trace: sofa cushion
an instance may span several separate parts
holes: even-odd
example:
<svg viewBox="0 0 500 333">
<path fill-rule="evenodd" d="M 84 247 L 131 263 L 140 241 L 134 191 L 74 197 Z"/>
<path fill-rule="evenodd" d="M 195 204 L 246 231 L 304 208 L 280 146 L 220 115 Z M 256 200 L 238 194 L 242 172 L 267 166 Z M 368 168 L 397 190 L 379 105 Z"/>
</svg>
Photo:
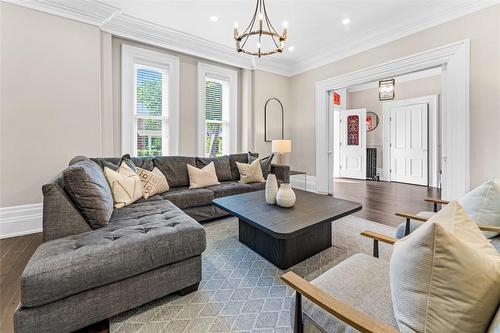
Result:
<svg viewBox="0 0 500 333">
<path fill-rule="evenodd" d="M 120 209 L 115 209 L 109 225 L 103 228 L 46 242 L 38 248 L 26 267 L 21 278 L 21 302 L 23 307 L 35 307 L 93 288 L 117 281 L 201 254 L 204 250 L 206 243 L 205 230 L 200 224 L 185 214 L 171 203 L 154 196 L 153 200 L 138 202 Z"/>
<path fill-rule="evenodd" d="M 272 162 L 274 155 L 274 154 L 272 154 L 268 156 L 260 159 L 260 163 L 262 171 L 263 177 L 266 180 L 268 175 L 271 171 L 272 166 Z M 259 154 L 250 152 L 248 152 L 248 163 L 252 163 L 253 162 L 259 158 Z"/>
<path fill-rule="evenodd" d="M 251 183 L 245 184 L 251 186 L 252 190 L 253 191 L 257 191 L 264 190 L 266 185 L 266 183 L 264 182 L 260 182 L 256 183 Z M 278 184 L 279 186 L 279 181 Z"/>
<path fill-rule="evenodd" d="M 122 162 L 117 171 L 112 170 L 106 166 L 104 169 L 105 176 L 110 186 L 113 197 L 115 208 L 120 208 L 127 206 L 143 197 L 143 192 L 141 180 L 136 171 L 131 169 L 127 164 Z"/>
<path fill-rule="evenodd" d="M 154 195 L 163 193 L 169 190 L 169 186 L 165 176 L 163 174 L 158 168 L 154 167 L 152 171 L 147 170 L 139 167 L 137 167 L 136 172 L 141 180 L 143 193 L 143 197 L 146 199 Z"/>
<path fill-rule="evenodd" d="M 210 162 L 209 164 L 200 169 L 194 166 L 187 165 L 190 183 L 189 189 L 201 188 L 208 187 L 206 186 L 216 185 L 220 184 L 217 176 L 214 163 Z"/>
<path fill-rule="evenodd" d="M 160 157 L 155 157 L 153 161 L 156 167 L 160 169 L 166 177 L 169 184 L 170 188 L 179 187 L 185 187 L 189 186 L 189 177 L 187 168 L 187 164 L 194 166 L 196 166 L 196 157 L 166 156 L 162 156 Z"/>
<path fill-rule="evenodd" d="M 236 182 L 225 182 L 218 185 L 211 186 L 204 188 L 208 190 L 213 191 L 215 198 L 223 197 L 233 195 L 250 192 L 254 191 L 250 185 L 251 184 L 244 184 Z"/>
<path fill-rule="evenodd" d="M 318 277 L 314 279 L 311 283 L 326 293 L 351 306 L 357 310 L 367 315 L 377 319 L 390 326 L 397 328 L 396 321 L 394 316 L 390 290 L 388 262 L 363 254 L 355 254 L 332 268 Z M 303 312 L 308 317 L 318 326 L 326 332 L 359 332 L 311 302 L 307 298 L 303 298 Z M 292 316 L 294 309 L 292 304 Z"/>
<path fill-rule="evenodd" d="M 232 180 L 239 180 L 240 176 L 239 171 L 237 167 L 236 162 L 243 163 L 248 163 L 248 154 L 244 153 L 240 154 L 233 154 L 229 155 L 230 165 L 232 177 Z"/>
<path fill-rule="evenodd" d="M 123 163 L 127 164 L 131 169 L 135 171 L 136 167 L 135 163 L 132 160 L 129 154 L 125 154 L 120 158 L 90 158 L 95 162 L 103 169 L 106 167 L 111 169 L 115 171 L 117 171 L 121 165 Z M 71 161 L 70 164 L 71 166 Z"/>
<path fill-rule="evenodd" d="M 220 157 L 214 158 L 204 158 L 196 157 L 196 165 L 198 168 L 202 168 L 213 162 L 216 170 L 217 177 L 219 182 L 228 181 L 232 181 L 232 176 L 229 156 L 225 155 Z"/>
<path fill-rule="evenodd" d="M 170 201 L 175 205 L 181 209 L 200 206 L 211 205 L 214 198 L 214 192 L 204 188 L 189 189 L 188 187 L 179 187 L 168 190 L 169 191 L 162 194 L 163 198 Z"/>
<path fill-rule="evenodd" d="M 102 227 L 109 222 L 113 209 L 113 198 L 110 188 L 100 167 L 94 162 L 89 159 L 83 159 L 71 165 L 63 171 L 64 187 L 66 191 L 82 214 L 86 221 L 94 228 Z"/>
</svg>

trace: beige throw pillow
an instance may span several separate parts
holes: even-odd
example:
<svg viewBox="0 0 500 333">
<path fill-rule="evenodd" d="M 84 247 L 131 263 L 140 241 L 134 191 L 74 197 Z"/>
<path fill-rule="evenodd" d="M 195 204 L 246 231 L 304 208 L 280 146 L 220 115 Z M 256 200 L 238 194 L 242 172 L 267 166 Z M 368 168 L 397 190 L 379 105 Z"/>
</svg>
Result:
<svg viewBox="0 0 500 333">
<path fill-rule="evenodd" d="M 166 178 L 160 170 L 156 167 L 151 171 L 146 170 L 138 167 L 136 167 L 136 172 L 141 180 L 143 193 L 144 198 L 147 199 L 152 196 L 156 194 L 160 194 L 165 192 L 169 190 L 169 186 Z"/>
<path fill-rule="evenodd" d="M 196 188 L 200 188 L 213 185 L 218 185 L 220 184 L 217 177 L 214 164 L 212 161 L 211 163 L 200 169 L 188 164 L 187 165 L 190 183 L 190 189 Z"/>
<path fill-rule="evenodd" d="M 404 332 L 432 333 L 437 332 L 486 332 L 500 302 L 500 256 L 459 203 L 454 201 L 443 208 L 440 212 L 409 235 L 395 244 L 390 263 L 390 284 L 395 316 L 400 330 Z"/>
<path fill-rule="evenodd" d="M 240 183 L 245 183 L 243 184 L 261 182 L 265 182 L 263 175 L 261 166 L 260 161 L 260 157 L 250 164 L 236 162 L 237 167 L 240 174 Z"/>
<path fill-rule="evenodd" d="M 130 204 L 140 199 L 143 195 L 141 181 L 138 175 L 125 163 L 121 163 L 120 167 L 115 171 L 107 167 L 104 168 L 104 173 L 110 186 L 113 197 L 114 205 L 115 208 L 121 208 Z"/>
</svg>

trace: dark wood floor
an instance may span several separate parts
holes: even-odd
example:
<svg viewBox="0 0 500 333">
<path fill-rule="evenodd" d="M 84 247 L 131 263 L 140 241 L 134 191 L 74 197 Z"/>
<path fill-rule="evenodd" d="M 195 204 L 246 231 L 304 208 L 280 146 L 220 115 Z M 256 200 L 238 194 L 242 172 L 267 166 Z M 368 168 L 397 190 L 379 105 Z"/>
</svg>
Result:
<svg viewBox="0 0 500 333">
<path fill-rule="evenodd" d="M 439 190 L 430 188 L 404 184 L 340 179 L 336 179 L 334 189 L 334 196 L 362 203 L 363 210 L 355 214 L 370 220 L 393 226 L 398 225 L 402 220 L 394 216 L 394 212 L 417 212 L 423 210 L 431 210 L 432 206 L 423 202 L 423 198 L 428 196 L 439 197 Z M 12 332 L 12 316 L 20 300 L 20 276 L 28 260 L 42 241 L 41 233 L 0 240 L 0 332 Z M 108 332 L 108 322 L 104 321 L 83 330 L 80 332 Z"/>
</svg>

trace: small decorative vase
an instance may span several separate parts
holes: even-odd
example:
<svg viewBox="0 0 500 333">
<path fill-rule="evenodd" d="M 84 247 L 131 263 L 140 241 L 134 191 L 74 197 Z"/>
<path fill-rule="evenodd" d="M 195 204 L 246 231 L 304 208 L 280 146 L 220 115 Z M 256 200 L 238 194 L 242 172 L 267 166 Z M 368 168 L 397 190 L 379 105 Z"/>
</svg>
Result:
<svg viewBox="0 0 500 333">
<path fill-rule="evenodd" d="M 270 173 L 267 178 L 265 189 L 265 194 L 266 202 L 269 204 L 275 204 L 276 202 L 276 196 L 278 191 L 278 187 L 277 180 L 275 174 Z"/>
<path fill-rule="evenodd" d="M 276 197 L 276 201 L 279 206 L 287 208 L 291 207 L 295 204 L 296 200 L 296 196 L 289 183 L 283 183 L 280 187 L 277 193 Z"/>
</svg>

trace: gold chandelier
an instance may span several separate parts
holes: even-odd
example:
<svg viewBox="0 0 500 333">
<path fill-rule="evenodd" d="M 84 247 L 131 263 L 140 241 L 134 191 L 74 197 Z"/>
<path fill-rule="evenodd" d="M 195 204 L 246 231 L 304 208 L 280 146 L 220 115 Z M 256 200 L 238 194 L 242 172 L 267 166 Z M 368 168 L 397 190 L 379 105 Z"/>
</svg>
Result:
<svg viewBox="0 0 500 333">
<path fill-rule="evenodd" d="M 287 37 L 287 23 L 283 22 L 283 33 L 280 35 L 273 26 L 267 14 L 266 8 L 264 0 L 256 0 L 256 4 L 255 11 L 249 25 L 242 34 L 239 34 L 238 29 L 238 23 L 235 21 L 234 28 L 234 38 L 236 42 L 236 51 L 260 57 L 277 53 L 282 53 L 285 45 L 285 41 Z M 257 41 L 256 50 L 248 50 L 247 42 L 251 36 L 257 36 L 258 40 Z M 266 38 L 271 39 L 275 47 L 270 50 L 263 50 L 263 37 Z"/>
</svg>

